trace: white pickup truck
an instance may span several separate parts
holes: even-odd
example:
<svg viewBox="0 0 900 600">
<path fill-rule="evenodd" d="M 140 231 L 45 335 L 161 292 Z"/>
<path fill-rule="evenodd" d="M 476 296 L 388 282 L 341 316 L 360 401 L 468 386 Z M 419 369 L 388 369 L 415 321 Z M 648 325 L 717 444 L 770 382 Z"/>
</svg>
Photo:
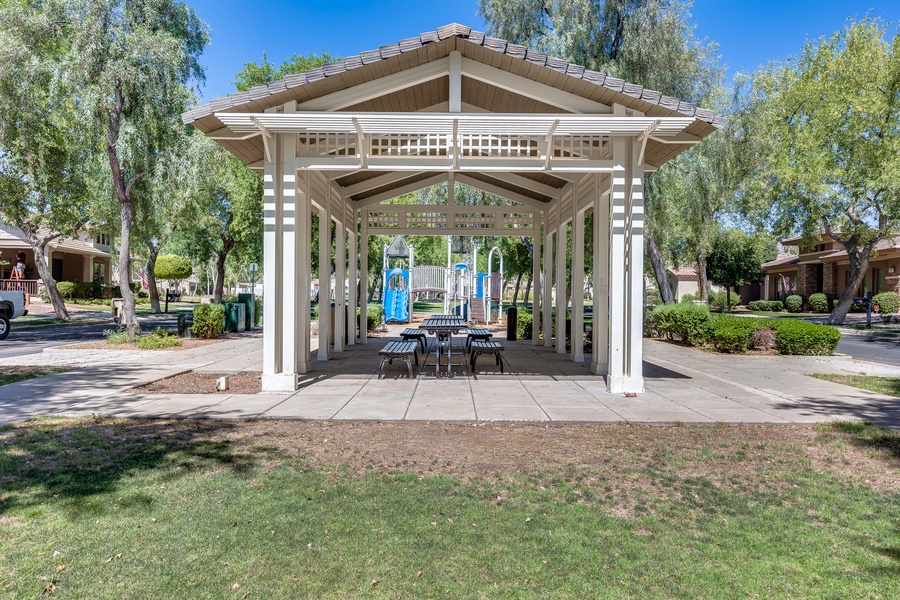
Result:
<svg viewBox="0 0 900 600">
<path fill-rule="evenodd" d="M 0 292 L 0 340 L 6 339 L 10 331 L 10 319 L 28 314 L 27 303 L 27 297 L 25 292 L 21 291 L 6 290 Z"/>
</svg>

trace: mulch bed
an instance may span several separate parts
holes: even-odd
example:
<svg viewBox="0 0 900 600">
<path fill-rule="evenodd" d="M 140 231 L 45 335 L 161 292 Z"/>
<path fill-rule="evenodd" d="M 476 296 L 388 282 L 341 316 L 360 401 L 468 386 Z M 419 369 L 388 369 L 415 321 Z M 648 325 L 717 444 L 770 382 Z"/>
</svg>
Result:
<svg viewBox="0 0 900 600">
<path fill-rule="evenodd" d="M 98 340 L 96 341 L 58 346 L 59 349 L 73 350 L 84 349 L 109 350 L 143 350 L 133 343 L 113 344 L 105 340 Z M 182 345 L 159 349 L 161 350 L 171 350 L 178 351 L 191 349 L 225 341 L 226 338 L 221 338 L 204 339 L 192 338 L 186 338 L 182 339 Z"/>
<path fill-rule="evenodd" d="M 261 373 L 253 371 L 241 372 L 236 374 L 222 373 L 211 373 L 191 371 L 171 377 L 159 380 L 143 386 L 132 388 L 127 391 L 139 393 L 197 394 L 229 393 L 227 394 L 255 394 L 261 392 Z M 229 389 L 222 393 L 216 389 L 217 381 L 222 376 L 229 376 Z"/>
</svg>

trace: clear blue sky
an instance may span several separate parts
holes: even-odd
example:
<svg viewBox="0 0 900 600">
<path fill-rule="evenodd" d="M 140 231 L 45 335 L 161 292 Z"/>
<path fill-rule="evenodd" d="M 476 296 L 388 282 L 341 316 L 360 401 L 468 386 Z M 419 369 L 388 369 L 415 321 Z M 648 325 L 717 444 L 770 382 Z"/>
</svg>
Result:
<svg viewBox="0 0 900 600">
<path fill-rule="evenodd" d="M 272 63 L 279 64 L 293 53 L 304 54 L 326 50 L 339 56 L 350 56 L 454 22 L 485 31 L 485 24 L 477 14 L 477 0 L 339 0 L 335 2 L 300 0 L 186 0 L 211 28 L 211 41 L 202 58 L 208 79 L 202 90 L 202 102 L 233 93 L 233 77 L 247 61 L 259 61 L 264 51 Z M 723 63 L 729 67 L 729 77 L 740 71 L 751 72 L 761 64 L 799 54 L 806 39 L 815 39 L 841 29 L 848 17 L 861 18 L 869 12 L 887 21 L 896 21 L 900 14 L 900 0 L 695 0 L 692 12 L 697 36 L 718 42 Z"/>
</svg>

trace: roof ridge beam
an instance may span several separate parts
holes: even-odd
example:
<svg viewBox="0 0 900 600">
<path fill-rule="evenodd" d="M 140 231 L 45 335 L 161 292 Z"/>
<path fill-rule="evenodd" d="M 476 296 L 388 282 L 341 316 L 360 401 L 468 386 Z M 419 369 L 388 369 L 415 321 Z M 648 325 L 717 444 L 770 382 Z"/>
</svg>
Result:
<svg viewBox="0 0 900 600">
<path fill-rule="evenodd" d="M 390 184 L 420 175 L 426 171 L 397 171 L 395 172 L 387 172 L 386 174 L 363 181 L 343 188 L 343 192 L 349 197 L 386 185 Z"/>
<path fill-rule="evenodd" d="M 362 208 L 388 200 L 432 186 L 446 181 L 447 177 L 447 173 L 442 173 L 426 179 L 412 183 L 356 201 L 352 201 L 353 208 Z"/>
</svg>

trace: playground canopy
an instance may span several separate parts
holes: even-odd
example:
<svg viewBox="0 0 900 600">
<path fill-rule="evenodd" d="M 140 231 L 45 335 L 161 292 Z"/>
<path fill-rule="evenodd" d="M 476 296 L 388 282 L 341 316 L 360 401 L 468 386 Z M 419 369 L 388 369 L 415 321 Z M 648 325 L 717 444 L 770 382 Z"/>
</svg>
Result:
<svg viewBox="0 0 900 600">
<path fill-rule="evenodd" d="M 263 390 L 297 390 L 300 375 L 317 368 L 310 353 L 309 290 L 310 214 L 319 213 L 320 281 L 330 281 L 330 254 L 334 246 L 336 281 L 357 281 L 357 273 L 367 273 L 367 238 L 374 234 L 529 236 L 533 240 L 534 344 L 553 345 L 550 306 L 552 285 L 563 303 L 567 268 L 575 281 L 584 280 L 584 216 L 594 213 L 593 280 L 594 284 L 592 373 L 605 376 L 609 391 L 643 392 L 641 361 L 643 286 L 643 176 L 721 127 L 724 119 L 692 104 L 484 34 L 456 23 L 312 70 L 211 102 L 183 114 L 184 119 L 265 176 L 264 273 L 265 278 Z M 335 313 L 353 320 L 360 304 L 360 335 L 346 335 L 343 318 L 336 318 L 331 336 L 329 310 L 320 311 L 318 361 L 342 351 L 345 344 L 366 343 L 366 298 L 351 284 L 348 298 L 336 293 Z M 448 205 L 410 206 L 379 203 L 442 182 L 449 186 Z M 453 200 L 457 182 L 515 201 L 516 206 L 457 206 Z M 584 309 L 583 286 L 572 286 L 572 331 L 582 330 Z M 584 362 L 582 344 L 571 344 L 571 360 Z M 565 331 L 565 311 L 556 311 L 556 332 Z M 570 222 L 573 252 L 570 265 L 565 252 Z M 565 343 L 556 343 L 556 352 L 565 353 Z M 609 314 L 608 324 L 597 316 Z"/>
</svg>

